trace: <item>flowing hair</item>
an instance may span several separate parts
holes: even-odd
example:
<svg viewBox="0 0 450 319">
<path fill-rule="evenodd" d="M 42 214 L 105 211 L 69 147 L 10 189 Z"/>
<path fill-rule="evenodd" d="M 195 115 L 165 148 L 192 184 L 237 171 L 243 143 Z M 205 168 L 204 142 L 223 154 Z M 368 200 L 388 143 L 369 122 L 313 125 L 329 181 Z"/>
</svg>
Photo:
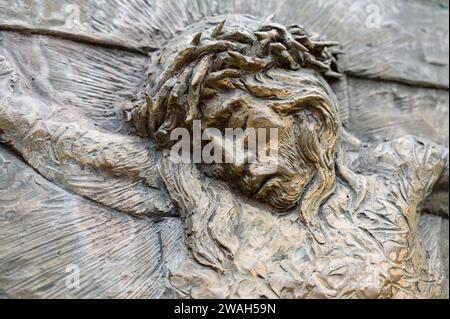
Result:
<svg viewBox="0 0 450 319">
<path fill-rule="evenodd" d="M 152 138 L 162 149 L 170 147 L 170 132 L 177 127 L 191 128 L 194 120 L 201 118 L 201 104 L 222 91 L 240 89 L 261 98 L 258 88 L 243 80 L 275 70 L 294 72 L 305 69 L 313 70 L 313 75 L 304 77 L 305 87 L 298 87 L 298 96 L 290 105 L 288 101 L 272 105 L 275 109 L 282 104 L 279 111 L 288 113 L 300 109 L 313 113 L 316 120 L 313 126 L 300 127 L 301 135 L 299 143 L 303 149 L 301 161 L 311 163 L 317 171 L 299 201 L 300 217 L 319 242 L 323 242 L 319 228 L 318 215 L 320 206 L 333 191 L 335 183 L 335 146 L 340 126 L 337 105 L 333 93 L 324 79 L 331 80 L 340 78 L 342 72 L 337 63 L 337 56 L 340 52 L 337 42 L 324 41 L 308 35 L 299 24 L 286 27 L 275 23 L 265 22 L 252 31 L 248 25 L 239 20 L 227 30 L 224 21 L 212 25 L 208 22 L 199 23 L 165 45 L 150 68 L 151 72 L 145 95 L 145 103 L 134 105 L 127 112 L 127 117 L 134 125 L 139 136 Z M 189 183 L 179 174 L 171 175 L 167 169 L 161 173 L 171 195 L 185 211 L 184 215 L 188 220 L 188 243 L 199 263 L 223 270 L 223 255 L 236 252 L 238 242 L 234 232 L 239 214 L 229 205 L 209 203 L 206 208 L 196 196 L 188 195 Z M 230 218 L 230 210 L 234 212 Z"/>
</svg>

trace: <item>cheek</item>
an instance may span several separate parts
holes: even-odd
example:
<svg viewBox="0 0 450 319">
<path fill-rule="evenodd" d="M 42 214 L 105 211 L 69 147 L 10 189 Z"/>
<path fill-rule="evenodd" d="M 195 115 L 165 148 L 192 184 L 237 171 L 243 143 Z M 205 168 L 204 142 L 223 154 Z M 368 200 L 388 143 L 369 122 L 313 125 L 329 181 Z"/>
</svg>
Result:
<svg viewBox="0 0 450 319">
<path fill-rule="evenodd" d="M 247 121 L 248 123 L 249 116 L 248 112 L 246 108 L 239 108 L 234 110 L 233 110 L 227 120 L 224 121 L 224 125 L 226 122 L 225 128 L 234 128 L 232 129 L 241 128 L 245 128 L 248 126 Z"/>
</svg>

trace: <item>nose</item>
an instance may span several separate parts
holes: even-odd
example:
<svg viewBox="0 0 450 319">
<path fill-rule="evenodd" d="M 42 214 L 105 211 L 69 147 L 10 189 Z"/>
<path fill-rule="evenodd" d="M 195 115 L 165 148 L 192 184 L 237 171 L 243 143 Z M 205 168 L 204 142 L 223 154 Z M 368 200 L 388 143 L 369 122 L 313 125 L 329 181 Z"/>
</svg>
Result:
<svg viewBox="0 0 450 319">
<path fill-rule="evenodd" d="M 250 110 L 249 119 L 247 125 L 248 127 L 261 128 L 285 128 L 286 124 L 283 118 L 269 106 L 256 106 Z"/>
</svg>

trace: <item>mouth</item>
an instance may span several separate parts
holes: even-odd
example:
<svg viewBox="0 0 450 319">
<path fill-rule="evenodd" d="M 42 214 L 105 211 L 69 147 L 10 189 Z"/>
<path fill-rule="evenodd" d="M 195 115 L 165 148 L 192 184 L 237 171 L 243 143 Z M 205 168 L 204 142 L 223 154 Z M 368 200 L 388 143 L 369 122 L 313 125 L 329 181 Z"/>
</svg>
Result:
<svg viewBox="0 0 450 319">
<path fill-rule="evenodd" d="M 258 165 L 247 163 L 244 168 L 242 172 L 240 185 L 242 190 L 248 195 L 252 197 L 261 191 L 261 190 L 268 182 L 277 177 L 278 172 L 268 172 L 263 165 Z"/>
<path fill-rule="evenodd" d="M 277 211 L 281 213 L 288 211 L 297 205 L 301 193 L 300 189 L 296 189 L 285 187 L 282 180 L 278 178 L 272 178 L 262 185 L 261 189 L 256 193 L 255 198 L 267 203 Z"/>
<path fill-rule="evenodd" d="M 268 175 L 263 178 L 257 185 L 253 191 L 252 190 L 251 196 L 258 197 L 258 194 L 262 193 L 271 183 L 271 181 L 275 180 L 278 176 L 275 174 L 271 175 Z"/>
<path fill-rule="evenodd" d="M 294 207 L 298 202 L 301 192 L 301 187 L 297 187 L 296 183 L 289 182 L 289 180 L 278 173 L 274 173 L 262 176 L 253 175 L 248 172 L 243 179 L 244 180 L 243 191 L 251 197 L 253 197 L 271 206 L 278 212 L 282 213 L 287 211 Z"/>
</svg>

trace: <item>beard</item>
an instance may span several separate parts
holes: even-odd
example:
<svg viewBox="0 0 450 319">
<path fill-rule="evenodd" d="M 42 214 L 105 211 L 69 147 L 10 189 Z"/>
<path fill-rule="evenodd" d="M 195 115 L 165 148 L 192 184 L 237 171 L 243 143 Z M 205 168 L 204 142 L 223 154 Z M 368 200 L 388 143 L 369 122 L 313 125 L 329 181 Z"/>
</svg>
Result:
<svg viewBox="0 0 450 319">
<path fill-rule="evenodd" d="M 274 208 L 279 212 L 285 212 L 296 206 L 301 199 L 302 195 L 317 171 L 317 167 L 312 160 L 314 156 L 315 158 L 320 146 L 310 131 L 311 126 L 303 127 L 300 119 L 312 114 L 307 111 L 300 111 L 293 123 L 293 125 L 283 131 L 279 141 L 279 148 L 275 159 L 272 159 L 269 163 L 277 162 L 276 171 L 271 174 L 263 175 L 267 170 L 267 162 L 258 162 L 250 164 L 243 177 L 240 187 L 245 193 L 253 195 L 257 199 L 268 204 Z"/>
<path fill-rule="evenodd" d="M 244 195 L 254 198 L 273 207 L 276 212 L 285 212 L 296 206 L 301 200 L 302 196 L 318 171 L 324 168 L 319 165 L 320 151 L 324 147 L 320 143 L 315 132 L 320 123 L 320 119 L 311 110 L 302 110 L 296 114 L 290 125 L 280 131 L 276 153 L 271 152 L 262 158 L 258 155 L 256 160 L 240 165 L 233 163 L 204 166 L 204 172 L 210 176 L 227 182 L 239 189 Z M 305 124 L 306 119 L 308 124 Z"/>
<path fill-rule="evenodd" d="M 282 85 L 289 91 L 289 96 L 276 98 L 256 96 L 252 91 L 242 95 L 243 102 L 239 104 L 240 108 L 245 109 L 241 118 L 245 118 L 246 110 L 270 110 L 264 116 L 274 111 L 274 118 L 267 121 L 268 125 L 280 122 L 284 123 L 279 127 L 278 151 L 273 161 L 278 164 L 275 171 L 268 168 L 271 164 L 265 159 L 256 158 L 256 161 L 239 166 L 232 164 L 219 164 L 208 167 L 205 171 L 208 175 L 225 181 L 237 188 L 246 196 L 254 198 L 273 207 L 276 212 L 286 212 L 299 205 L 301 214 L 317 214 L 319 208 L 334 187 L 335 175 L 334 161 L 336 144 L 339 134 L 339 118 L 336 99 L 327 83 L 313 73 L 303 70 L 296 72 L 287 72 L 283 70 L 271 70 L 258 77 L 258 87 L 276 88 Z M 252 78 L 245 79 L 247 87 L 251 88 Z M 216 103 L 220 106 L 223 99 L 217 99 Z M 210 113 L 210 118 L 218 114 Z M 236 97 L 227 96 L 228 99 Z"/>
</svg>

